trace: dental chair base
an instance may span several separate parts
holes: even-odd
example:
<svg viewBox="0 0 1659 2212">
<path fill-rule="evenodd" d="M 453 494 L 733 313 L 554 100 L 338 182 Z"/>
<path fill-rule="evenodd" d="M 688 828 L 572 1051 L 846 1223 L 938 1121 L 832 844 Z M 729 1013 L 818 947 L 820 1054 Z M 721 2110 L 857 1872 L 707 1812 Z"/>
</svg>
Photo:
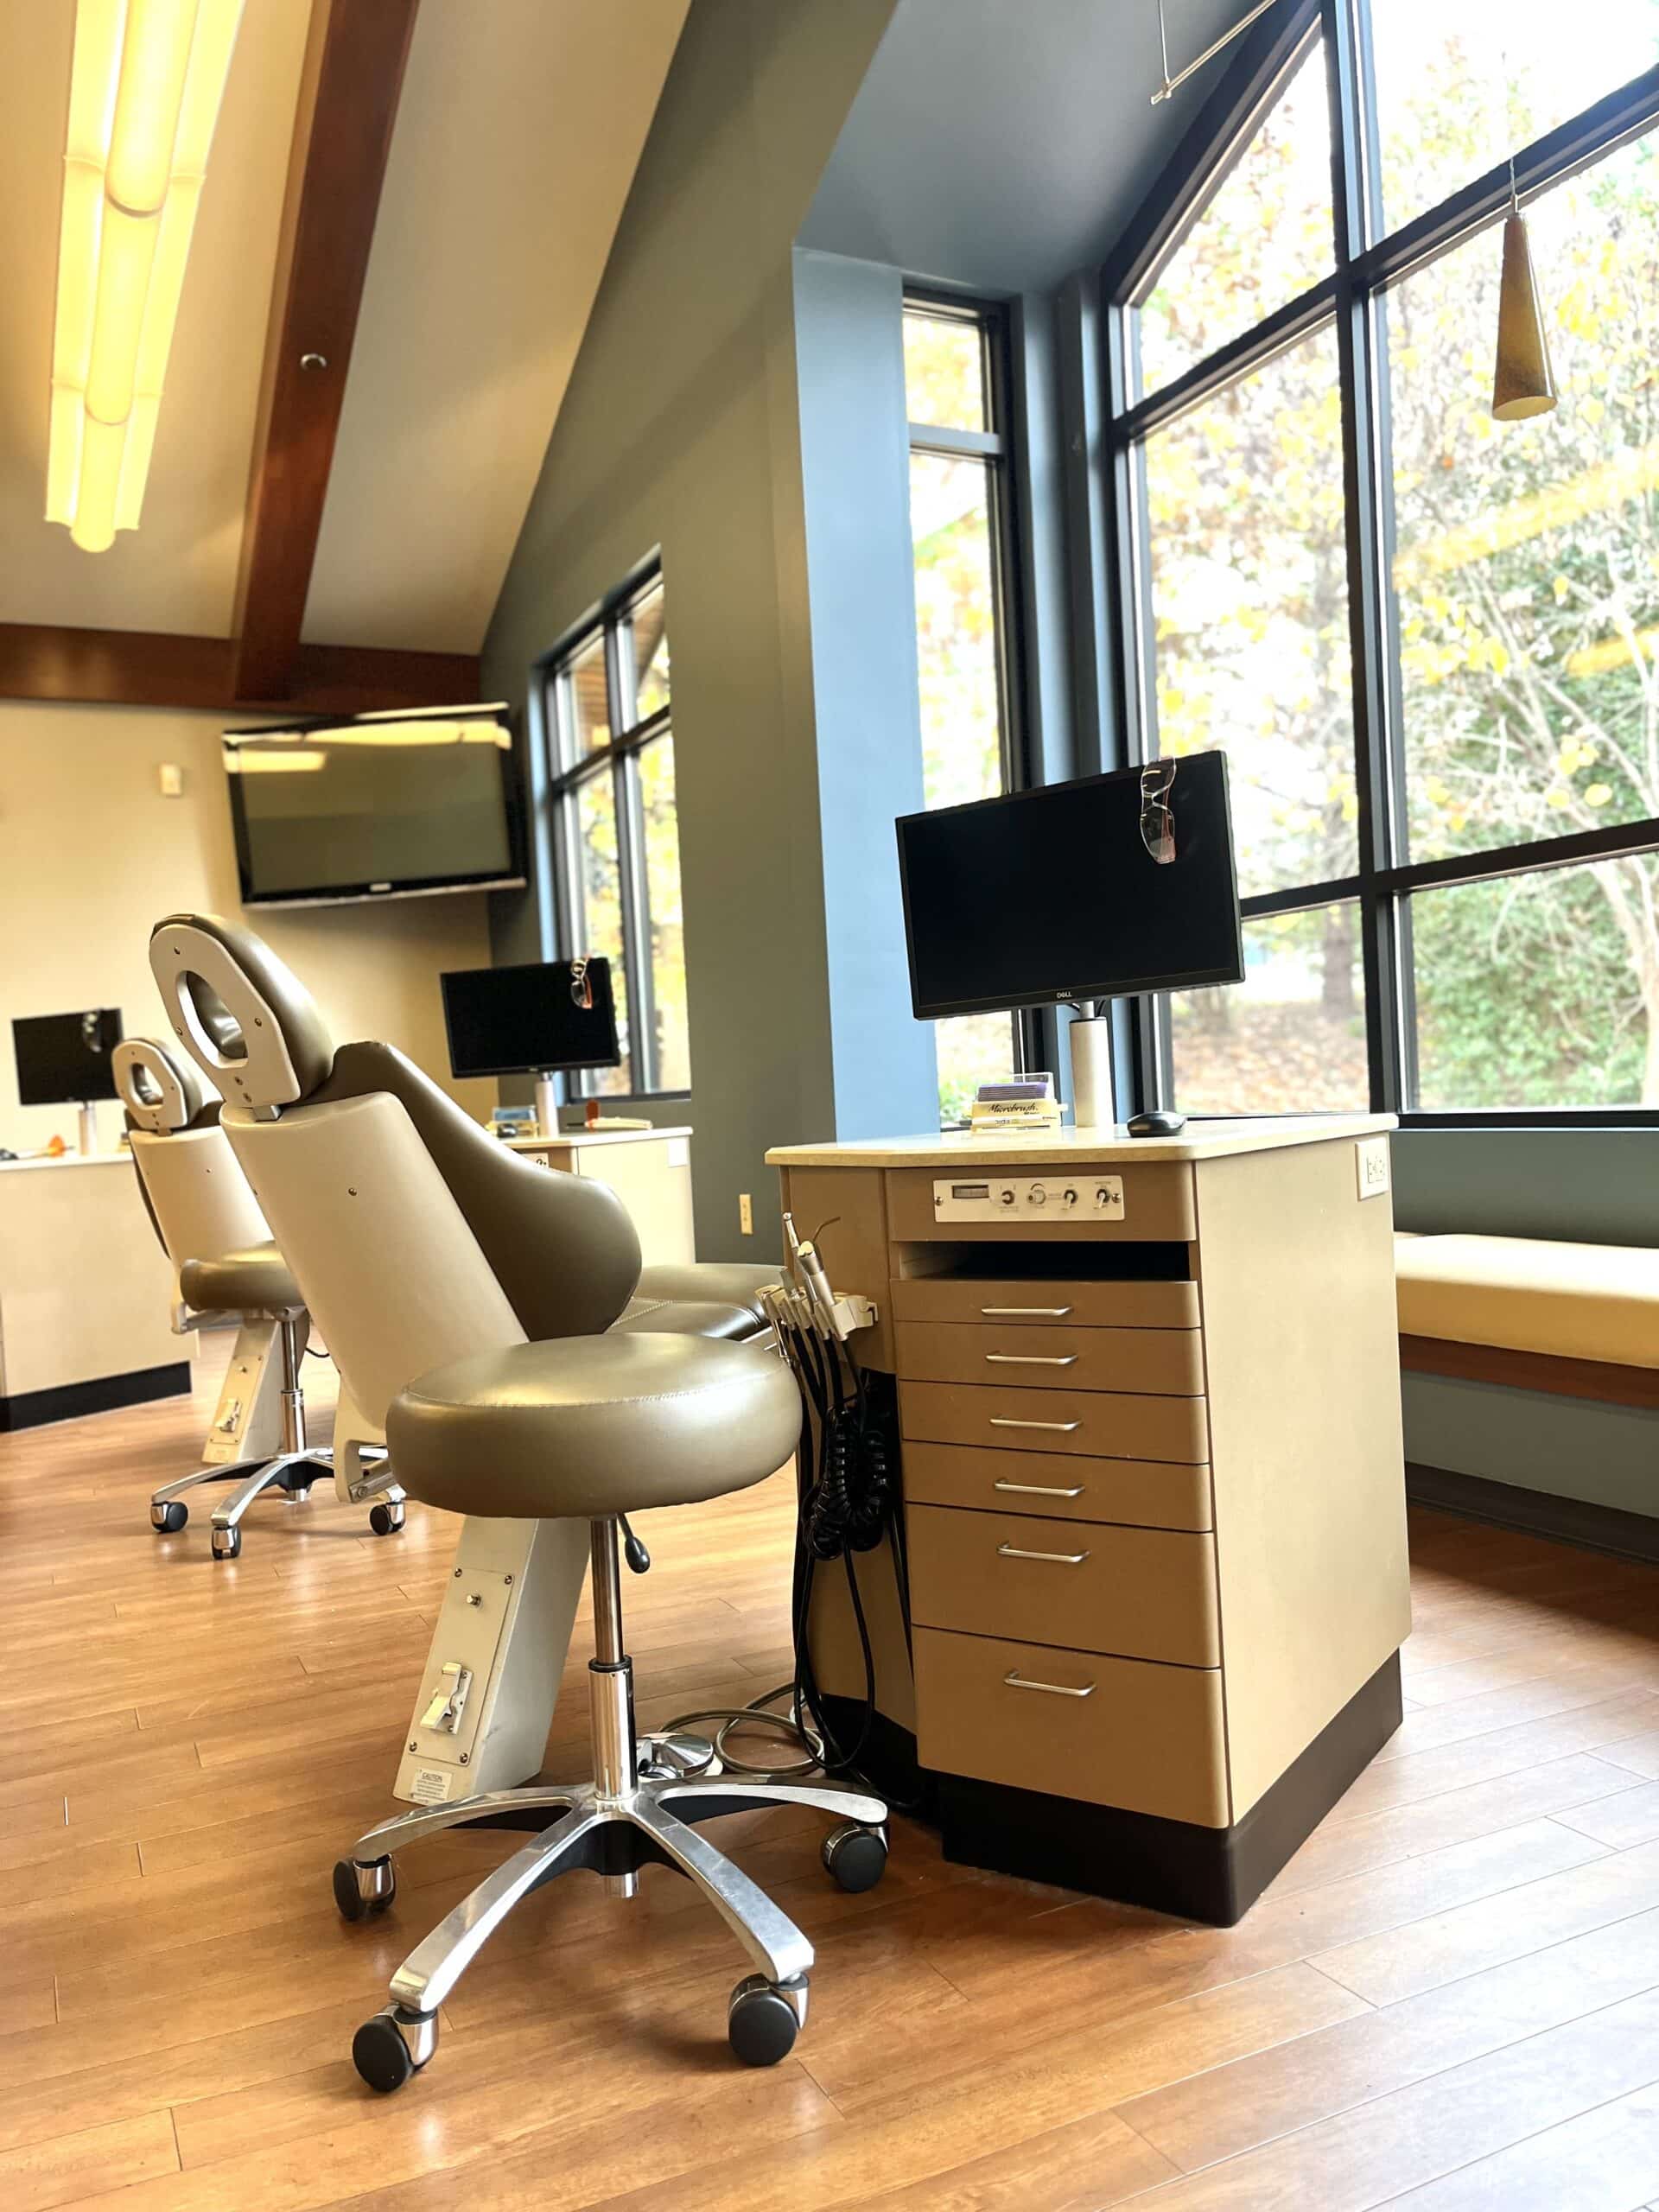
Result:
<svg viewBox="0 0 1659 2212">
<path fill-rule="evenodd" d="M 749 2065 L 772 2065 L 788 2055 L 806 2018 L 812 1945 L 751 1878 L 697 1833 L 697 1824 L 721 1815 L 783 1803 L 806 1806 L 840 1818 L 823 1847 L 825 1867 L 844 1891 L 863 1891 L 880 1879 L 887 1861 L 886 1807 L 879 1799 L 836 1788 L 696 1775 L 709 1748 L 695 1738 L 636 1739 L 631 1663 L 622 1645 L 617 1520 L 590 1523 L 596 1651 L 588 1666 L 595 1774 L 591 1783 L 491 1791 L 413 1811 L 371 1829 L 334 1871 L 335 1901 L 348 1921 L 385 1910 L 397 1894 L 393 1854 L 409 1843 L 463 1825 L 531 1827 L 542 1831 L 453 1910 L 392 1976 L 390 2005 L 358 2030 L 352 2055 L 360 2077 L 382 2094 L 402 2088 L 436 2050 L 439 2010 L 490 1936 L 520 1902 L 557 1876 L 578 1867 L 598 1873 L 618 1896 L 635 1896 L 642 1866 L 662 1863 L 693 1881 L 728 1924 L 754 1969 L 734 1987 L 728 2006 L 728 2038 L 736 2056 Z"/>
</svg>

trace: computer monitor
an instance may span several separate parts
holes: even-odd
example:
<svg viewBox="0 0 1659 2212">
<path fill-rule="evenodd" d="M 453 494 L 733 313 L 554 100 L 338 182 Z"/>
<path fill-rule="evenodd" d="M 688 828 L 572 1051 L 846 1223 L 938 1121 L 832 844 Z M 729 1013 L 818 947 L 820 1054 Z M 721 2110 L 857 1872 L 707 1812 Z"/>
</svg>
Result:
<svg viewBox="0 0 1659 2212">
<path fill-rule="evenodd" d="M 452 1074 L 458 1078 L 548 1072 L 619 1065 L 621 1058 L 613 1007 L 609 963 L 604 957 L 587 960 L 583 979 L 578 982 L 575 963 L 555 962 L 444 973 L 441 982 Z"/>
<path fill-rule="evenodd" d="M 1244 969 L 1224 755 L 1211 751 L 1160 764 L 1147 783 L 1139 767 L 899 819 L 897 830 L 914 1014 L 922 1020 L 1240 982 Z M 1162 864 L 1154 849 L 1167 826 L 1174 856 Z"/>
<path fill-rule="evenodd" d="M 111 1064 L 112 1049 L 123 1040 L 122 1016 L 118 1009 L 98 1010 L 17 1019 L 12 1024 L 19 1103 L 25 1107 L 115 1100 L 118 1095 Z"/>
</svg>

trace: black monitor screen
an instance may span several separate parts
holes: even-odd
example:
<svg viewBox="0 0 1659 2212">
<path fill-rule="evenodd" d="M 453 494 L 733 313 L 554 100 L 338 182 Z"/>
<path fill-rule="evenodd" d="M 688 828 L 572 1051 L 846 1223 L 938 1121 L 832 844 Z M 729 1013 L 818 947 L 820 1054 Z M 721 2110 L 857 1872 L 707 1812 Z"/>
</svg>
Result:
<svg viewBox="0 0 1659 2212">
<path fill-rule="evenodd" d="M 111 1059 L 113 1048 L 124 1039 L 120 1011 L 104 1009 L 15 1020 L 12 1025 L 20 1105 L 29 1106 L 113 1100 L 118 1096 Z"/>
<path fill-rule="evenodd" d="M 459 1078 L 618 1065 L 620 1059 L 608 961 L 595 957 L 587 963 L 586 979 L 591 988 L 592 1007 L 578 1005 L 570 963 L 538 963 L 445 973 L 441 979 L 452 1074 Z"/>
<path fill-rule="evenodd" d="M 505 882 L 516 877 L 511 737 L 506 727 L 486 715 L 229 734 L 225 753 L 243 899 L 248 904 L 322 902 L 438 887 Z"/>
<path fill-rule="evenodd" d="M 1166 866 L 1154 860 L 1143 833 L 1142 772 L 1137 768 L 902 818 L 897 823 L 914 1012 L 921 1019 L 1242 981 L 1243 953 L 1224 755 L 1213 752 L 1180 759 L 1168 795 L 1176 857 Z"/>
</svg>

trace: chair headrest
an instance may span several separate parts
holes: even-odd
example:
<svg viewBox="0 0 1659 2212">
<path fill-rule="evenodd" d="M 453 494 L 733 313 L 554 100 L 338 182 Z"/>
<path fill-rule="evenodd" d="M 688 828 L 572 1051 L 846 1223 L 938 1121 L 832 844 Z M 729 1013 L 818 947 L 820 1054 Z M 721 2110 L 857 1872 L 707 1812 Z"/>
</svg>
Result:
<svg viewBox="0 0 1659 2212">
<path fill-rule="evenodd" d="M 334 1061 L 334 1046 L 313 999 L 289 968 L 253 931 L 212 914 L 178 914 L 156 924 L 150 939 L 150 965 L 175 1034 L 184 1048 L 229 1101 L 255 1109 L 281 1107 L 305 1098 L 327 1077 Z"/>
<path fill-rule="evenodd" d="M 200 1114 L 205 1102 L 204 1087 L 194 1066 L 182 1053 L 156 1039 L 129 1038 L 116 1046 L 111 1056 L 112 1072 L 120 1097 L 132 1126 L 153 1134 L 171 1134 L 188 1128 Z"/>
</svg>

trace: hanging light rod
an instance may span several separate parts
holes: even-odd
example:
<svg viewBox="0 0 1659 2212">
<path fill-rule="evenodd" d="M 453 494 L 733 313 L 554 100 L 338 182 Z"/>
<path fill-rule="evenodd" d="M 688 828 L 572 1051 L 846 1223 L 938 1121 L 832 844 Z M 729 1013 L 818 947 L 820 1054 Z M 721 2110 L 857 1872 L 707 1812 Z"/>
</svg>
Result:
<svg viewBox="0 0 1659 2212">
<path fill-rule="evenodd" d="M 1275 0 L 1260 0 L 1238 23 L 1216 41 L 1174 78 L 1170 75 L 1163 0 L 1156 0 L 1164 79 L 1161 88 L 1150 96 L 1150 105 L 1157 105 L 1167 100 L 1173 92 L 1251 26 L 1275 3 Z"/>
</svg>

